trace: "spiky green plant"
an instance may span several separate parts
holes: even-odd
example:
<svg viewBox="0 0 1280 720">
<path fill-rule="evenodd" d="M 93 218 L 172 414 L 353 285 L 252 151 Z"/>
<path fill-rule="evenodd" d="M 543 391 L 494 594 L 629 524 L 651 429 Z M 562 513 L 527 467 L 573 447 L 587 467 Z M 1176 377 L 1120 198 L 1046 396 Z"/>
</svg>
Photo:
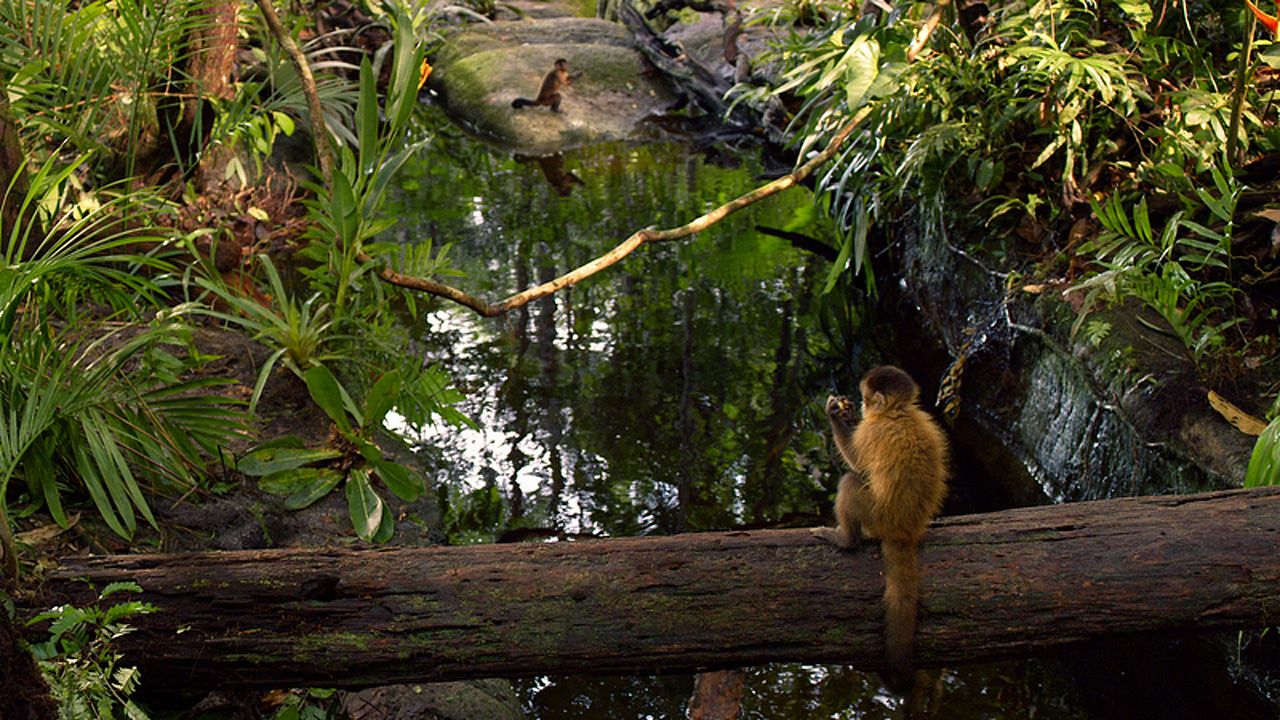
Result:
<svg viewBox="0 0 1280 720">
<path fill-rule="evenodd" d="M 155 525 L 145 494 L 148 487 L 192 487 L 209 457 L 245 428 L 233 402 L 206 392 L 217 380 L 185 380 L 181 376 L 195 354 L 185 351 L 189 329 L 181 320 L 183 308 L 155 311 L 167 265 L 155 255 L 132 252 L 150 245 L 161 251 L 168 243 L 162 233 L 146 232 L 147 220 L 135 196 L 124 195 L 85 212 L 65 201 L 67 181 L 77 164 L 62 168 L 52 159 L 35 172 L 21 207 L 62 208 L 40 225 L 53 229 L 47 237 L 36 238 L 23 226 L 0 228 L 5 263 L 0 269 L 0 532 L 8 573 L 16 574 L 16 555 L 5 509 L 11 480 L 23 480 L 31 500 L 46 507 L 58 524 L 68 526 L 63 493 L 84 491 L 107 524 L 124 538 L 136 531 L 138 516 Z"/>
</svg>

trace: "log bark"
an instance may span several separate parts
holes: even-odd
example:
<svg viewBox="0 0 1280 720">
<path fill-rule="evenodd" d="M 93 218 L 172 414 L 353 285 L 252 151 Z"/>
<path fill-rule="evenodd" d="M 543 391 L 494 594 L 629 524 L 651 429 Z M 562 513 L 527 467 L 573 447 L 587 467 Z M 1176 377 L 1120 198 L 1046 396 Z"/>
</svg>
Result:
<svg viewBox="0 0 1280 720">
<path fill-rule="evenodd" d="M 799 530 L 710 533 L 543 544 L 365 550 L 329 548 L 71 559 L 47 577 L 47 590 L 59 597 L 88 603 L 97 588 L 116 580 L 136 580 L 160 612 L 135 619 L 138 631 L 117 641 L 128 662 L 140 665 L 151 687 L 263 688 L 312 685 L 348 687 L 480 677 L 565 673 L 649 674 L 787 661 L 846 663 L 872 669 L 881 666 L 881 564 L 877 547 L 842 553 Z M 1072 643 L 1118 633 L 1215 630 L 1273 624 L 1280 601 L 1280 488 L 1076 503 L 942 519 L 931 528 L 922 551 L 923 588 L 916 652 L 920 666 L 971 662 L 1041 652 Z"/>
</svg>

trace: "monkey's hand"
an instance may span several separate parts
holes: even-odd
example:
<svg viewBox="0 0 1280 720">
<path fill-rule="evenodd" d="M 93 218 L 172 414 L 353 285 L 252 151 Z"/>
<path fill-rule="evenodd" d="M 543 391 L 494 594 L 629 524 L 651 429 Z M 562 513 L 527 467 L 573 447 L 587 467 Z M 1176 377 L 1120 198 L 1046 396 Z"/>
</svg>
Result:
<svg viewBox="0 0 1280 720">
<path fill-rule="evenodd" d="M 845 430 L 851 430 L 855 423 L 855 405 L 844 396 L 828 396 L 825 408 L 827 415 L 832 422 Z"/>
</svg>

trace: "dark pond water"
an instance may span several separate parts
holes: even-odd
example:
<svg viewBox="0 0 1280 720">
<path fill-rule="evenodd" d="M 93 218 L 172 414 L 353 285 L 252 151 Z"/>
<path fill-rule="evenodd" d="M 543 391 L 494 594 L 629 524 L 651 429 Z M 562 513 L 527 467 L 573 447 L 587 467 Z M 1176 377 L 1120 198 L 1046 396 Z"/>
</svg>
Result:
<svg viewBox="0 0 1280 720">
<path fill-rule="evenodd" d="M 467 397 L 461 408 L 477 428 L 429 427 L 408 430 L 435 470 L 449 542 L 537 541 L 578 535 L 625 536 L 757 526 L 810 525 L 826 522 L 838 470 L 819 403 L 831 391 L 849 392 L 872 352 L 857 319 L 865 315 L 844 286 L 823 294 L 828 263 L 756 228 L 760 225 L 828 238 L 829 229 L 806 190 L 793 190 L 737 215 L 691 240 L 643 249 L 606 272 L 500 320 L 487 320 L 450 306 L 426 315 L 419 334 L 429 355 L 447 367 Z M 593 146 L 541 164 L 488 148 L 442 126 L 432 147 L 406 169 L 397 209 L 402 240 L 452 242 L 450 256 L 464 275 L 453 282 L 492 300 L 561 274 L 608 250 L 639 227 L 678 225 L 758 184 L 762 166 L 751 153 L 702 156 L 677 143 Z M 745 718 L 904 718 L 899 701 L 883 692 L 875 676 L 836 666 L 777 664 L 747 669 Z M 942 671 L 933 689 L 948 718 L 1083 718 L 1072 682 L 1057 663 L 1018 662 Z M 528 718 L 683 718 L 694 680 L 688 676 L 659 677 L 544 677 L 516 682 Z"/>
</svg>

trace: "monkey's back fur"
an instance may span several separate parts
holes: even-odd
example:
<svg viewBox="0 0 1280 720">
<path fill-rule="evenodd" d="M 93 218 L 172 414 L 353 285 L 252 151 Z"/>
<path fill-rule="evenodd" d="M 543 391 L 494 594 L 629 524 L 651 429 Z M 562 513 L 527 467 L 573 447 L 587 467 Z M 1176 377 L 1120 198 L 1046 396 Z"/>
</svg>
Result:
<svg viewBox="0 0 1280 720">
<path fill-rule="evenodd" d="M 857 462 L 853 469 L 864 476 L 873 504 L 863 522 L 863 533 L 876 538 L 915 544 L 921 539 L 931 519 L 940 512 L 946 493 L 946 441 L 941 431 L 930 416 L 913 404 L 895 405 L 865 415 L 852 437 L 853 455 Z"/>
</svg>

